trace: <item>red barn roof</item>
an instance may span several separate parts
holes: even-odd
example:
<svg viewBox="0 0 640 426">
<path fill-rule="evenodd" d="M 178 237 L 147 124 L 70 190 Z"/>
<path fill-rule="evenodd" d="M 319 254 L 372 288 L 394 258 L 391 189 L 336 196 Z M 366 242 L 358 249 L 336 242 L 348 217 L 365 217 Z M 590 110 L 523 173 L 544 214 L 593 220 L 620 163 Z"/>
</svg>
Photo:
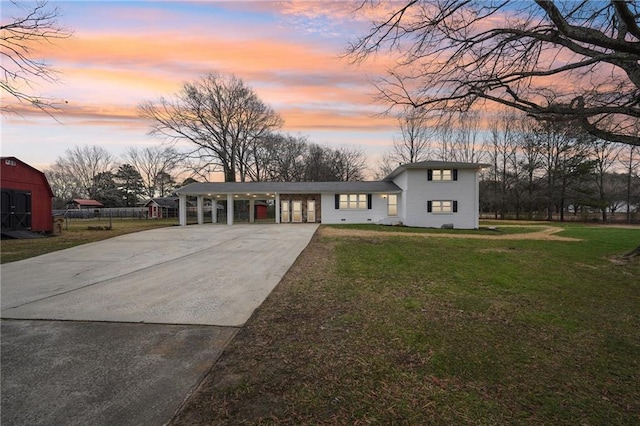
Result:
<svg viewBox="0 0 640 426">
<path fill-rule="evenodd" d="M 39 178 L 41 184 L 44 186 L 50 197 L 54 196 L 45 174 L 39 170 L 20 160 L 12 156 L 7 156 L 5 157 L 0 157 L 0 161 L 2 165 L 2 172 L 0 175 L 4 186 L 10 182 L 24 182 L 24 177 L 19 174 L 12 173 L 12 169 L 5 168 L 5 166 L 13 167 L 12 166 L 20 165 L 31 172 Z"/>
<path fill-rule="evenodd" d="M 95 200 L 89 199 L 74 199 L 70 202 L 66 204 L 76 204 L 80 206 L 89 207 L 104 207 L 104 205 L 100 202 Z"/>
</svg>

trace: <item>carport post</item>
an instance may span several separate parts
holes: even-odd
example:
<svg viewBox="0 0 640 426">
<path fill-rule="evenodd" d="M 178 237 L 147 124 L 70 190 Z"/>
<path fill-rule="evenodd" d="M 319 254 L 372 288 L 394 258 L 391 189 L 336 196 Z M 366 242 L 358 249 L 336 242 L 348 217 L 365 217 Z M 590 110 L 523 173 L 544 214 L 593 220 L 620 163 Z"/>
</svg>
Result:
<svg viewBox="0 0 640 426">
<path fill-rule="evenodd" d="M 187 210 L 186 195 L 182 194 L 179 194 L 179 225 L 182 226 L 186 226 L 187 224 Z"/>
<path fill-rule="evenodd" d="M 211 219 L 212 223 L 217 223 L 217 209 L 218 205 L 216 199 L 214 198 L 211 199 L 212 206 Z"/>
<path fill-rule="evenodd" d="M 197 220 L 199 225 L 202 225 L 204 222 L 204 197 L 200 195 L 198 196 L 197 197 Z"/>
<path fill-rule="evenodd" d="M 233 223 L 234 209 L 234 199 L 232 194 L 227 194 L 227 225 L 232 225 Z"/>
<path fill-rule="evenodd" d="M 250 223 L 254 223 L 255 219 L 254 214 L 255 205 L 255 201 L 252 199 L 250 199 L 249 202 L 249 221 Z"/>
<path fill-rule="evenodd" d="M 276 193 L 275 196 L 275 223 L 280 223 L 280 198 L 279 193 Z"/>
</svg>

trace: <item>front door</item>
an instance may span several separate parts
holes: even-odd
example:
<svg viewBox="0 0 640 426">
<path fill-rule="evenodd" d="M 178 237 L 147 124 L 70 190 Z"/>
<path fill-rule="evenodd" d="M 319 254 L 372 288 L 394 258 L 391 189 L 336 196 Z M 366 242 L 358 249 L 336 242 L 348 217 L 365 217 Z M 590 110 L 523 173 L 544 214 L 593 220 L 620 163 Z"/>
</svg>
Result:
<svg viewBox="0 0 640 426">
<path fill-rule="evenodd" d="M 295 200 L 291 203 L 293 204 L 292 211 L 292 222 L 302 222 L 302 201 L 300 200 Z"/>
<path fill-rule="evenodd" d="M 290 220 L 290 213 L 289 208 L 290 206 L 289 201 L 282 201 L 281 204 L 281 222 L 284 223 L 288 223 Z"/>
<path fill-rule="evenodd" d="M 314 222 L 316 221 L 315 208 L 315 200 L 308 200 L 307 215 L 307 222 Z"/>
</svg>

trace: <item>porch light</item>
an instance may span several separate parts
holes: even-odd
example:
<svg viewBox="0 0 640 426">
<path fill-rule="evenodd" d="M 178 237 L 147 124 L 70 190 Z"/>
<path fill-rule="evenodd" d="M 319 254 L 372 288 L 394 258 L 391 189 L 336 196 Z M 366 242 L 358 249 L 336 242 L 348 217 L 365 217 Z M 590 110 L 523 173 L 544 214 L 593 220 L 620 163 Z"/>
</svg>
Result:
<svg viewBox="0 0 640 426">
<path fill-rule="evenodd" d="M 387 194 L 383 194 L 382 197 L 383 199 L 387 199 Z"/>
</svg>

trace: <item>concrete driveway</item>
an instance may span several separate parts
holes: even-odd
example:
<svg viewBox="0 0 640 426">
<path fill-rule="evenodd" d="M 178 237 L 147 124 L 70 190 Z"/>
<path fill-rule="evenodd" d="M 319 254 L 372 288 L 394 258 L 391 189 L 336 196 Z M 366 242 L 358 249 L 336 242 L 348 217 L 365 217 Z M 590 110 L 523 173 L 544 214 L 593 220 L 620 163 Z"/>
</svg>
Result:
<svg viewBox="0 0 640 426">
<path fill-rule="evenodd" d="M 1 424 L 117 424 L 154 425 L 166 423 L 214 363 L 226 345 L 277 284 L 310 240 L 318 225 L 310 224 L 268 225 L 206 225 L 165 228 L 122 236 L 4 265 L 1 269 L 2 397 Z"/>
</svg>

